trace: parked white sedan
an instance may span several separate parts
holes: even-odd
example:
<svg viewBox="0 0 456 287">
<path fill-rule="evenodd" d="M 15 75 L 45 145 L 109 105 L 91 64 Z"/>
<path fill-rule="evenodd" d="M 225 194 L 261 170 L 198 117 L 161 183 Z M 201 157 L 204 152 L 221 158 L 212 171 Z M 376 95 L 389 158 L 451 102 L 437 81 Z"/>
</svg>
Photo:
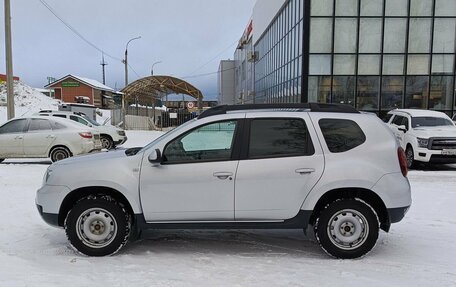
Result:
<svg viewBox="0 0 456 287">
<path fill-rule="evenodd" d="M 102 148 L 99 133 L 89 127 L 64 119 L 56 118 L 28 117 L 26 118 L 18 118 L 11 120 L 0 126 L 0 162 L 7 158 L 50 158 L 54 162 L 76 155 L 85 154 Z"/>
</svg>

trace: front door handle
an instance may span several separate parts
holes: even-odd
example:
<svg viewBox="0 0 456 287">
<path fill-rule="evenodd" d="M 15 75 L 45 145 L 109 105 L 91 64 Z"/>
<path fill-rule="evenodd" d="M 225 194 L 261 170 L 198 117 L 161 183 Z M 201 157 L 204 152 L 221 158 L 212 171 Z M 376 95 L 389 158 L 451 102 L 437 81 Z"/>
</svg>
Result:
<svg viewBox="0 0 456 287">
<path fill-rule="evenodd" d="M 231 172 L 217 172 L 213 173 L 213 176 L 218 178 L 222 180 L 224 180 L 228 178 L 230 178 L 231 181 L 232 179 L 233 173 Z"/>
<path fill-rule="evenodd" d="M 23 139 L 23 136 L 16 136 L 15 139 Z"/>
<path fill-rule="evenodd" d="M 53 135 L 49 135 L 45 138 L 55 138 L 55 136 Z"/>
<path fill-rule="evenodd" d="M 301 175 L 308 174 L 315 172 L 315 169 L 311 168 L 299 168 L 301 169 L 296 169 L 295 172 L 301 174 Z"/>
</svg>

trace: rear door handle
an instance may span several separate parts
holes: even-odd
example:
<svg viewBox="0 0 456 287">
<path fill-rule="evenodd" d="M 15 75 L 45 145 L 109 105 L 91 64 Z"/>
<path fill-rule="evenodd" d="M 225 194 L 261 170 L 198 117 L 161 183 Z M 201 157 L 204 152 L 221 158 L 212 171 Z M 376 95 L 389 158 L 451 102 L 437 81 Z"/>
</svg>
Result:
<svg viewBox="0 0 456 287">
<path fill-rule="evenodd" d="M 315 169 L 311 168 L 299 168 L 301 169 L 296 169 L 295 172 L 301 174 L 301 175 L 308 174 L 315 172 Z"/>
<path fill-rule="evenodd" d="M 55 136 L 53 135 L 49 135 L 45 138 L 55 138 Z"/>
<path fill-rule="evenodd" d="M 224 180 L 230 177 L 230 181 L 232 179 L 233 173 L 231 172 L 216 172 L 212 174 L 214 175 L 212 176 L 219 178 L 219 179 Z"/>
<path fill-rule="evenodd" d="M 23 139 L 23 136 L 16 136 L 15 139 Z"/>
</svg>

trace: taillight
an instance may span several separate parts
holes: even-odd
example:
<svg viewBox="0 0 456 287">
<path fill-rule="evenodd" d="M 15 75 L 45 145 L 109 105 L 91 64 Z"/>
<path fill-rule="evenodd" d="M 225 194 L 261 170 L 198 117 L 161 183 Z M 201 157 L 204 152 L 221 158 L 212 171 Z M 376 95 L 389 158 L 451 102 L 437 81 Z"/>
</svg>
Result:
<svg viewBox="0 0 456 287">
<path fill-rule="evenodd" d="M 87 139 L 91 139 L 93 136 L 91 132 L 82 132 L 78 134 L 83 138 Z"/>
<path fill-rule="evenodd" d="M 407 160 L 405 152 L 402 147 L 399 147 L 397 153 L 398 153 L 398 157 L 401 170 L 402 173 L 404 177 L 407 177 L 408 171 L 408 167 Z"/>
</svg>

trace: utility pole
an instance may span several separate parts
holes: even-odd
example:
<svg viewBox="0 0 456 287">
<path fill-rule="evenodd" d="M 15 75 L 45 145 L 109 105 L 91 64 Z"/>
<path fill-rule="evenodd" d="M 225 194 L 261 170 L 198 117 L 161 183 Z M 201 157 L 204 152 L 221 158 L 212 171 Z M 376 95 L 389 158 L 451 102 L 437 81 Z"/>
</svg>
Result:
<svg viewBox="0 0 456 287">
<path fill-rule="evenodd" d="M 105 71 L 105 66 L 109 64 L 106 61 L 105 63 L 104 54 L 102 54 L 102 62 L 100 64 L 102 67 L 102 76 L 103 82 L 101 82 L 105 85 L 106 84 Z"/>
<path fill-rule="evenodd" d="M 8 120 L 15 117 L 14 92 L 13 64 L 12 63 L 12 51 L 11 28 L 11 11 L 10 0 L 4 0 L 5 24 L 5 40 L 6 60 L 7 82 L 7 116 Z"/>
<path fill-rule="evenodd" d="M 125 87 L 129 86 L 128 85 L 128 46 L 131 41 L 136 40 L 141 38 L 141 36 L 139 36 L 129 40 L 126 45 L 125 53 L 125 57 L 123 61 L 122 62 L 124 63 L 125 67 Z M 124 130 L 126 126 L 125 123 L 125 117 L 126 111 L 125 102 L 125 98 L 126 94 L 122 95 L 122 110 L 123 126 Z"/>
</svg>

